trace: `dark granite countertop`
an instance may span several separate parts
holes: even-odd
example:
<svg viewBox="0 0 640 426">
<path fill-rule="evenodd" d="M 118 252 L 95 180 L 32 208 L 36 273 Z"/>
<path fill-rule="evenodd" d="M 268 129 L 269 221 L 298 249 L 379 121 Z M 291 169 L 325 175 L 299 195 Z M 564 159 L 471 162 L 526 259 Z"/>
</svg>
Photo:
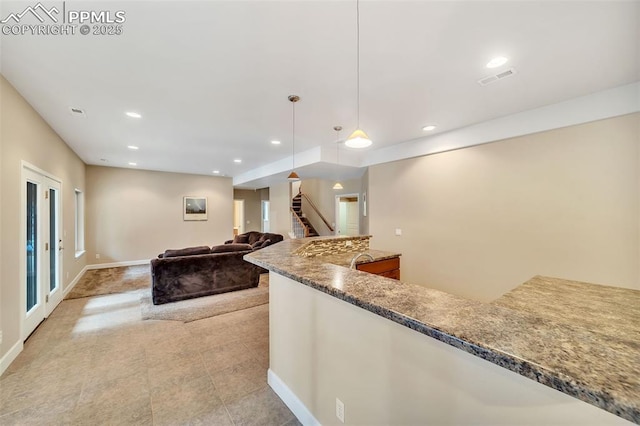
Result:
<svg viewBox="0 0 640 426">
<path fill-rule="evenodd" d="M 291 254 L 310 239 L 284 241 L 244 256 L 246 260 L 446 343 L 636 423 L 640 423 L 640 291 L 537 276 L 491 303 L 482 303 L 436 290 L 338 266 L 322 256 L 305 258 Z"/>
</svg>

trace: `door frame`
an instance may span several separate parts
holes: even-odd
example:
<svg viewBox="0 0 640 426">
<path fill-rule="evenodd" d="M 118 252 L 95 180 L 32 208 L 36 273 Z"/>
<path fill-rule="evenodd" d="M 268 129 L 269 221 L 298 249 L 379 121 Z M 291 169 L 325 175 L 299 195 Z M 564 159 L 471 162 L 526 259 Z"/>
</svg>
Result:
<svg viewBox="0 0 640 426">
<path fill-rule="evenodd" d="M 334 230 L 335 235 L 339 236 L 340 225 L 340 213 L 339 208 L 340 202 L 340 198 L 344 198 L 346 197 L 353 198 L 357 198 L 358 208 L 358 228 L 360 231 L 360 203 L 361 197 L 359 193 L 350 193 L 346 194 L 335 194 L 335 218 L 334 222 L 335 226 L 335 232 Z"/>
<path fill-rule="evenodd" d="M 234 219 L 234 229 L 235 227 L 236 207 L 239 206 L 238 212 L 239 220 L 238 234 L 244 234 L 246 226 L 245 221 L 245 199 L 233 199 Z"/>
<path fill-rule="evenodd" d="M 33 330 L 26 331 L 27 323 L 27 281 L 26 270 L 27 262 L 25 250 L 27 241 L 26 240 L 26 182 L 35 180 L 30 175 L 39 175 L 38 186 L 38 244 L 37 248 L 40 260 L 36 264 L 37 271 L 39 277 L 38 298 L 37 304 L 41 304 L 42 314 L 43 320 L 47 318 L 50 314 L 61 301 L 63 292 L 63 271 L 64 263 L 62 259 L 58 258 L 59 266 L 57 273 L 59 284 L 57 297 L 47 299 L 49 292 L 49 272 L 44 270 L 42 263 L 44 242 L 49 240 L 48 232 L 44 232 L 42 223 L 45 211 L 43 194 L 45 189 L 48 190 L 50 182 L 57 184 L 59 193 L 57 221 L 59 240 L 63 234 L 63 184 L 61 180 L 50 173 L 22 160 L 21 165 L 20 194 L 20 236 L 19 259 L 20 301 L 20 335 L 23 342 L 30 335 Z M 46 294 L 42 291 L 46 284 L 47 290 Z M 53 249 L 58 250 L 57 245 L 55 248 L 49 247 L 49 250 Z M 35 311 L 29 315 L 37 315 Z M 46 282 L 41 281 L 46 276 Z"/>
</svg>

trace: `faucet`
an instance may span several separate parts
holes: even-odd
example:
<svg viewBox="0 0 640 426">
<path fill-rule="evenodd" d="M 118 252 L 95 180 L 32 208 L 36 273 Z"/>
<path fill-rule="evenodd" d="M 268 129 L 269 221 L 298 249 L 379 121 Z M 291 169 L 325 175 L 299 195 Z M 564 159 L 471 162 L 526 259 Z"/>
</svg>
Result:
<svg viewBox="0 0 640 426">
<path fill-rule="evenodd" d="M 368 257 L 370 261 L 374 261 L 374 260 L 373 256 L 368 253 L 357 253 L 352 259 L 350 265 L 350 269 L 355 269 L 357 260 L 361 257 Z"/>
</svg>

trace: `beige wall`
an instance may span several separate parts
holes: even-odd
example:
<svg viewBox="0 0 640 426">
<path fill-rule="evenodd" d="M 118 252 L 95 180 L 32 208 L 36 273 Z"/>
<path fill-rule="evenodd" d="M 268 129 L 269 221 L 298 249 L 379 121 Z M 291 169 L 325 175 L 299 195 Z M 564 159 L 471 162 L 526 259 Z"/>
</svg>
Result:
<svg viewBox="0 0 640 426">
<path fill-rule="evenodd" d="M 244 232 L 253 231 L 261 231 L 261 194 L 260 190 L 251 190 L 233 189 L 233 196 L 234 200 L 244 200 Z"/>
<path fill-rule="evenodd" d="M 22 188 L 21 176 L 22 160 L 29 163 L 61 180 L 63 244 L 67 249 L 63 252 L 63 288 L 66 288 L 85 266 L 85 257 L 75 258 L 74 248 L 75 234 L 75 202 L 74 187 L 85 191 L 85 165 L 79 158 L 7 81 L 0 75 L 0 96 L 1 114 L 0 121 L 1 169 L 1 220 L 0 295 L 0 324 L 2 324 L 3 340 L 0 346 L 0 359 L 4 356 L 11 347 L 21 340 L 20 328 L 23 312 L 21 301 L 23 285 L 20 281 L 20 272 L 18 267 L 22 250 L 20 233 L 21 221 L 20 209 Z"/>
<path fill-rule="evenodd" d="M 369 171 L 370 230 L 373 235 L 372 248 L 401 251 L 402 280 L 484 301 L 492 300 L 537 274 L 617 286 L 640 289 L 639 276 L 639 174 L 640 114 L 634 114 L 502 141 L 455 151 L 374 166 Z M 396 228 L 402 229 L 402 236 L 393 235 Z"/>
<path fill-rule="evenodd" d="M 336 397 L 344 403 L 345 424 L 354 425 L 597 425 L 631 424 L 626 420 L 477 357 L 275 273 L 270 273 L 270 360 L 269 383 L 291 407 L 303 424 L 342 425 L 335 415 Z"/>
<path fill-rule="evenodd" d="M 2 289 L 4 281 L 3 274 L 2 275 L 3 267 L 2 244 L 3 238 L 2 234 L 3 224 L 2 220 L 4 200 L 2 196 L 2 182 L 3 176 L 2 172 L 3 168 L 3 152 L 4 138 L 3 127 L 4 120 L 1 119 L 4 105 L 2 101 L 7 87 L 7 83 L 2 75 L 0 75 L 0 330 L 2 330 L 3 317 L 2 312 Z M 0 342 L 0 358 L 1 360 L 6 351 L 2 347 L 2 342 Z M 2 367 L 0 367 L 0 376 L 2 373 Z"/>
<path fill-rule="evenodd" d="M 302 192 L 309 196 L 310 198 L 334 229 L 336 228 L 335 199 L 336 195 L 351 194 L 358 194 L 359 198 L 359 214 L 360 234 L 364 233 L 366 228 L 364 224 L 362 205 L 362 194 L 363 188 L 362 179 L 354 179 L 340 182 L 343 186 L 343 190 L 333 190 L 334 180 L 310 179 L 304 179 L 301 184 Z M 335 232 L 330 231 L 319 216 L 303 198 L 303 212 L 320 235 L 335 235 Z"/>
<path fill-rule="evenodd" d="M 275 233 L 282 234 L 285 239 L 289 237 L 289 233 L 291 229 L 291 215 L 290 211 L 291 201 L 291 197 L 290 182 L 282 182 L 269 187 L 269 198 L 270 202 L 269 206 L 270 214 L 270 232 Z"/>
<path fill-rule="evenodd" d="M 86 227 L 86 245 L 88 264 L 131 261 L 149 259 L 169 248 L 180 248 L 199 245 L 210 246 L 220 244 L 232 237 L 233 192 L 231 179 L 227 178 L 92 166 L 87 166 Z M 183 196 L 207 196 L 208 206 L 208 221 L 183 221 Z M 100 259 L 96 259 L 96 254 L 100 254 Z"/>
</svg>

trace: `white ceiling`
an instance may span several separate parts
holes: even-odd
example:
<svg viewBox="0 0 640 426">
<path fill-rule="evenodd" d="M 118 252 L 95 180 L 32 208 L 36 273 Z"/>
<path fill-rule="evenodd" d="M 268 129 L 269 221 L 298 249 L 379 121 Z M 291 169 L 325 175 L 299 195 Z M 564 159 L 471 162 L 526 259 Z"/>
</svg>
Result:
<svg viewBox="0 0 640 426">
<path fill-rule="evenodd" d="M 76 9 L 126 11 L 122 36 L 0 36 L 1 72 L 86 163 L 126 168 L 131 160 L 143 169 L 204 174 L 219 170 L 227 176 L 238 176 L 277 161 L 290 167 L 292 117 L 289 93 L 302 97 L 296 108 L 296 152 L 322 147 L 330 151 L 336 139 L 334 125 L 343 125 L 343 138 L 356 127 L 356 58 L 355 1 L 149 1 L 127 2 L 73 1 L 65 5 Z M 640 80 L 640 1 L 365 1 L 361 1 L 361 125 L 374 141 L 370 152 L 425 136 L 421 128 L 427 123 L 437 123 L 436 134 L 604 90 Z M 497 71 L 515 66 L 517 75 L 482 88 L 476 81 L 494 72 L 483 67 L 495 55 L 505 55 L 511 60 Z M 0 18 L 36 2 L 0 2 Z M 313 177 L 335 177 L 335 168 L 316 164 Z M 69 106 L 85 110 L 86 119 L 71 116 Z M 143 119 L 128 118 L 125 111 L 138 111 Z M 141 147 L 136 153 L 127 149 L 127 144 Z M 346 177 L 354 175 L 353 168 L 344 168 Z M 283 141 L 279 147 L 269 143 L 273 138 Z M 242 164 L 233 164 L 233 158 L 242 158 Z M 49 7 L 63 2 L 44 2 Z"/>
</svg>

